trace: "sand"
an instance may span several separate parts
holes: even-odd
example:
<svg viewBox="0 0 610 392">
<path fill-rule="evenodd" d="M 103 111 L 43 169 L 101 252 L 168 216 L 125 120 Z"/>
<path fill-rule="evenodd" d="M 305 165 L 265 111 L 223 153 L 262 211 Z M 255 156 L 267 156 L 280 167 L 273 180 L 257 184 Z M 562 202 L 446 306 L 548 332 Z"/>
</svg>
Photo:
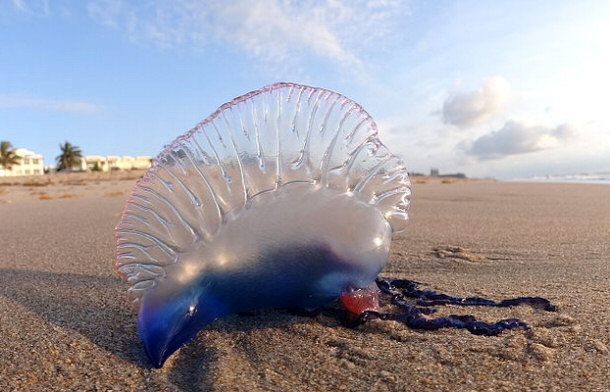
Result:
<svg viewBox="0 0 610 392">
<path fill-rule="evenodd" d="M 472 181 L 442 182 L 415 178 L 411 220 L 407 232 L 395 237 L 390 261 L 381 275 L 414 279 L 436 290 L 462 296 L 482 295 L 495 299 L 531 295 L 545 296 L 560 307 L 555 314 L 522 306 L 510 308 L 439 308 L 439 314 L 473 314 L 487 321 L 517 316 L 531 325 L 531 329 L 508 331 L 496 337 L 475 336 L 464 330 L 414 331 L 394 322 L 376 320 L 355 330 L 342 327 L 332 306 L 313 318 L 294 315 L 280 310 L 266 310 L 252 316 L 231 316 L 217 321 L 171 357 L 162 369 L 150 368 L 135 331 L 135 314 L 125 298 L 126 285 L 115 275 L 113 265 L 114 244 L 113 229 L 137 174 L 103 173 L 96 177 L 52 176 L 50 185 L 36 186 L 25 178 L 10 184 L 0 181 L 0 391 L 236 391 L 405 391 L 547 391 L 610 391 L 610 186 L 569 184 L 534 184 Z"/>
</svg>

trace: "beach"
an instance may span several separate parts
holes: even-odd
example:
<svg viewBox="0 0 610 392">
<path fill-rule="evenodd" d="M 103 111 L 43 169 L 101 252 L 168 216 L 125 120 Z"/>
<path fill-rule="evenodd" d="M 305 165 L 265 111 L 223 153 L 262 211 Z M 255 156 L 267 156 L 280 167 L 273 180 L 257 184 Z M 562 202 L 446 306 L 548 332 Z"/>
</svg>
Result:
<svg viewBox="0 0 610 392">
<path fill-rule="evenodd" d="M 0 179 L 0 391 L 12 391 L 456 391 L 610 391 L 610 185 L 447 180 L 413 177 L 412 203 L 407 231 L 394 236 L 390 259 L 380 276 L 414 279 L 425 287 L 456 296 L 482 296 L 496 300 L 524 296 L 543 296 L 558 306 L 558 312 L 547 312 L 526 306 L 503 308 L 440 306 L 437 315 L 470 314 L 489 322 L 516 317 L 528 323 L 531 329 L 506 331 L 495 337 L 476 336 L 465 330 L 416 331 L 394 321 L 374 320 L 353 330 L 341 326 L 336 303 L 312 318 L 279 310 L 265 310 L 249 316 L 230 316 L 216 321 L 172 356 L 160 370 L 150 366 L 135 331 L 136 313 L 126 298 L 127 286 L 114 271 L 114 229 L 130 191 L 141 172 L 116 172 Z"/>
</svg>

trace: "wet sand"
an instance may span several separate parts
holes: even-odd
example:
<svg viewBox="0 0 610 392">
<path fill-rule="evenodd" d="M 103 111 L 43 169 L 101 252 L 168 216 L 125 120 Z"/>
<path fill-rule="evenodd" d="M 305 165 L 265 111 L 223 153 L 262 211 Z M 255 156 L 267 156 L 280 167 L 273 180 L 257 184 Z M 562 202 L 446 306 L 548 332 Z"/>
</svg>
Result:
<svg viewBox="0 0 610 392">
<path fill-rule="evenodd" d="M 559 305 L 559 312 L 545 312 L 525 306 L 509 308 L 477 308 L 439 307 L 439 314 L 473 314 L 487 322 L 516 316 L 529 323 L 532 329 L 507 331 L 496 337 L 475 336 L 464 330 L 415 331 L 395 322 L 376 320 L 355 330 L 342 327 L 333 306 L 312 318 L 271 309 L 252 316 L 233 316 L 218 320 L 170 358 L 162 369 L 150 368 L 135 331 L 135 313 L 126 301 L 126 285 L 115 274 L 113 266 L 114 242 L 113 230 L 137 173 L 128 178 L 116 173 L 106 178 L 49 177 L 53 184 L 37 186 L 24 179 L 17 184 L 0 184 L 0 391 L 86 390 L 141 391 L 407 391 L 546 391 L 610 391 L 610 186 L 570 184 L 533 184 L 474 181 L 445 183 L 415 178 L 411 220 L 407 232 L 394 237 L 391 258 L 382 275 L 414 279 L 438 291 L 461 296 L 485 296 L 494 299 L 522 296 L 544 296 Z"/>
</svg>

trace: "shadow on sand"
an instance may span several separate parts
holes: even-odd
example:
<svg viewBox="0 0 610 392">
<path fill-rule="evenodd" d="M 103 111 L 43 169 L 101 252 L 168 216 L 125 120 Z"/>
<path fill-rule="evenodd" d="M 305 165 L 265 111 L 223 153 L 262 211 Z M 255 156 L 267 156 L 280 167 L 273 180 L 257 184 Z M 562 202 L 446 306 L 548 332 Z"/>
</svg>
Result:
<svg viewBox="0 0 610 392">
<path fill-rule="evenodd" d="M 118 277 L 96 276 L 62 273 L 6 269 L 0 269 L 0 294 L 20 304 L 46 321 L 65 329 L 70 329 L 82 335 L 101 348 L 137 365 L 144 368 L 150 368 L 135 329 L 135 315 L 127 302 L 124 285 Z"/>
<path fill-rule="evenodd" d="M 252 315 L 231 315 L 216 321 L 201 332 L 198 337 L 181 348 L 171 364 L 171 369 L 168 375 L 170 383 L 184 390 L 202 392 L 216 389 L 217 385 L 218 367 L 223 361 L 221 357 L 225 355 L 227 340 L 235 339 L 230 350 L 236 350 L 241 359 L 249 363 L 252 369 L 259 367 L 264 360 L 256 357 L 257 350 L 251 346 L 249 332 L 258 331 L 258 334 L 274 333 L 273 330 L 280 330 L 289 335 L 296 332 L 290 332 L 290 326 L 301 323 L 317 323 L 323 326 L 336 327 L 340 325 L 339 320 L 341 312 L 330 308 L 324 308 L 319 317 L 315 318 L 297 315 L 293 311 L 281 309 L 270 309 L 259 311 Z M 222 342 L 215 342 L 219 336 Z M 290 346 L 289 339 L 285 343 Z M 294 336 L 295 340 L 300 337 Z"/>
<path fill-rule="evenodd" d="M 101 348 L 130 362 L 144 369 L 153 369 L 145 354 L 135 329 L 136 315 L 127 302 L 125 284 L 117 277 L 82 275 L 77 274 L 6 269 L 0 269 L 0 294 L 20 304 L 46 321 L 64 329 L 70 329 L 85 337 Z M 214 344 L 200 335 L 179 350 L 167 374 L 169 382 L 181 389 L 187 390 L 204 391 L 214 387 L 213 373 L 202 369 L 213 369 L 220 355 Z M 330 327 L 339 326 L 339 311 L 330 307 L 324 309 L 321 316 L 314 321 L 309 317 L 302 317 L 286 310 L 265 310 L 252 315 L 231 316 L 218 320 L 206 329 L 209 333 L 236 333 L 268 328 L 282 328 L 297 323 L 317 322 Z"/>
</svg>

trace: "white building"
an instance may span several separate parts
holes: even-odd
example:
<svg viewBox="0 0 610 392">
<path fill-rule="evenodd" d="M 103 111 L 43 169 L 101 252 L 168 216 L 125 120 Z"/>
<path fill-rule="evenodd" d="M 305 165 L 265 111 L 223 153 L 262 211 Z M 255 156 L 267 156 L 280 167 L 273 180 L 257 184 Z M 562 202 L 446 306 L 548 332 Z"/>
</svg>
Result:
<svg viewBox="0 0 610 392">
<path fill-rule="evenodd" d="M 13 150 L 16 155 L 20 157 L 17 164 L 10 168 L 0 167 L 0 176 L 13 176 L 36 175 L 40 175 L 44 174 L 43 156 L 41 154 L 37 154 L 24 148 L 20 148 Z"/>
<path fill-rule="evenodd" d="M 86 171 L 97 170 L 105 172 L 111 170 L 121 170 L 144 169 L 148 169 L 151 164 L 151 156 L 139 156 L 135 157 L 129 156 L 105 156 L 89 155 L 87 156 L 83 156 L 80 161 L 80 171 Z"/>
</svg>

